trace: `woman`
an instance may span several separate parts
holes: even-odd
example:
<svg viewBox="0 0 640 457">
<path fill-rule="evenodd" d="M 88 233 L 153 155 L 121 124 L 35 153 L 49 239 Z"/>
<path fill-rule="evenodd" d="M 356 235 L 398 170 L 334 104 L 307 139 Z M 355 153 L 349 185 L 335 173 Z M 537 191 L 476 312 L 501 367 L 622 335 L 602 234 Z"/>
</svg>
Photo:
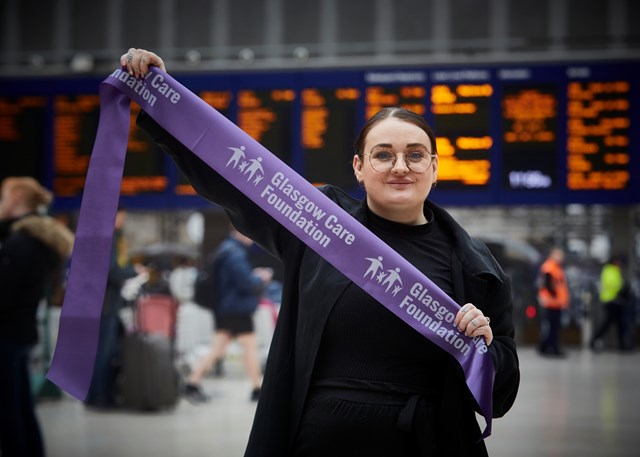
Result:
<svg viewBox="0 0 640 457">
<path fill-rule="evenodd" d="M 143 113 L 137 122 L 170 154 L 200 195 L 224 207 L 236 227 L 282 261 L 285 269 L 280 315 L 272 343 L 246 456 L 366 456 L 487 455 L 474 414 L 475 403 L 465 384 L 461 369 L 454 359 L 398 319 L 229 184 Z M 472 238 L 443 210 L 426 199 L 437 180 L 438 162 L 434 133 L 420 116 L 401 108 L 383 109 L 368 121 L 357 140 L 353 166 L 356 178 L 364 187 L 367 197 L 360 202 L 333 186 L 323 186 L 319 190 L 390 245 L 463 306 L 453 321 L 465 335 L 485 337 L 496 367 L 493 400 L 494 417 L 504 415 L 514 402 L 520 380 L 514 339 L 509 281 L 485 246 Z M 133 48 L 121 57 L 121 64 L 133 75 L 144 78 L 151 64 L 164 69 L 163 61 L 154 53 Z M 419 398 L 408 416 L 402 413 L 411 398 Z"/>
<path fill-rule="evenodd" d="M 32 177 L 11 177 L 4 180 L 0 188 L 0 452 L 1 456 L 44 456 L 44 449 L 40 429 L 35 413 L 28 367 L 30 349 L 38 340 L 36 312 L 42 298 L 55 284 L 56 273 L 70 254 L 74 236 L 64 225 L 53 219 L 39 214 L 38 210 L 49 205 L 53 195 Z"/>
</svg>

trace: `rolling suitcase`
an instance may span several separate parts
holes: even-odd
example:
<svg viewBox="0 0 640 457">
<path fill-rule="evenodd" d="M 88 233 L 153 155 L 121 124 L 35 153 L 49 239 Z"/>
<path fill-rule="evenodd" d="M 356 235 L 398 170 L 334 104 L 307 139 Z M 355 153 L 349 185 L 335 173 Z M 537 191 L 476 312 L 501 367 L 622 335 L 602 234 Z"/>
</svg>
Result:
<svg viewBox="0 0 640 457">
<path fill-rule="evenodd" d="M 179 376 L 174 361 L 173 337 L 175 333 L 175 324 L 177 312 L 177 304 L 172 297 L 160 294 L 143 294 L 135 303 L 136 331 L 124 337 L 122 351 L 121 393 L 125 406 L 138 410 L 152 411 L 170 408 L 176 405 L 179 395 Z"/>
<path fill-rule="evenodd" d="M 179 376 L 173 361 L 173 348 L 170 340 L 160 334 L 156 334 L 136 332 L 125 337 L 123 344 L 123 352 L 121 386 L 121 392 L 125 406 L 138 410 L 149 411 L 171 408 L 176 405 L 179 395 Z"/>
</svg>

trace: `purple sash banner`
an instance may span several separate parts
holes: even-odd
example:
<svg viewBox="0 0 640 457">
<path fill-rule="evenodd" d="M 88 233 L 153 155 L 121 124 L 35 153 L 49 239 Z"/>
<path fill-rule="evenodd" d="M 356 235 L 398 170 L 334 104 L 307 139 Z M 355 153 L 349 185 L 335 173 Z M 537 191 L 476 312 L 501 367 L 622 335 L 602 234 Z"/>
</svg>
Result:
<svg viewBox="0 0 640 457">
<path fill-rule="evenodd" d="M 97 345 L 99 321 L 107 273 L 113 224 L 116 212 L 130 120 L 129 99 L 135 102 L 174 137 L 302 241 L 415 330 L 453 356 L 463 369 L 467 385 L 486 422 L 483 439 L 491 434 L 492 392 L 495 373 L 493 362 L 483 337 L 468 338 L 452 324 L 460 307 L 422 273 L 321 192 L 230 121 L 163 71 L 154 67 L 144 80 L 135 78 L 122 69 L 117 69 L 102 82 L 100 91 L 101 103 L 100 124 L 90 163 L 81 209 L 67 292 L 62 310 L 60 333 L 48 378 L 76 398 L 84 399 L 90 383 Z"/>
</svg>

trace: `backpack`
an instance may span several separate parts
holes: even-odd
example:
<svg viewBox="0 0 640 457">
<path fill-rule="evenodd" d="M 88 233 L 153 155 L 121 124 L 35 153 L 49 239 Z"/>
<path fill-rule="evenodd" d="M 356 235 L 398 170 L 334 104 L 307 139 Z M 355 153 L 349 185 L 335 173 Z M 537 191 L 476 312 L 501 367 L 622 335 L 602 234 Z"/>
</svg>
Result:
<svg viewBox="0 0 640 457">
<path fill-rule="evenodd" d="M 194 301 L 199 305 L 210 310 L 214 310 L 217 304 L 217 298 L 214 269 L 214 258 L 208 258 L 203 267 L 198 272 L 194 285 Z"/>
</svg>

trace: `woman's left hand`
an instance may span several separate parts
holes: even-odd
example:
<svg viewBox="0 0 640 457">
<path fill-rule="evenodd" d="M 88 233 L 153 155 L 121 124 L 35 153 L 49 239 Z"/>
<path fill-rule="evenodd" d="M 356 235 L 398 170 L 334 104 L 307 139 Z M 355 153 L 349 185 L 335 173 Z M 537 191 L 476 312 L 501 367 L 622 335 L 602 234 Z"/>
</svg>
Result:
<svg viewBox="0 0 640 457">
<path fill-rule="evenodd" d="M 130 48 L 127 52 L 120 57 L 120 63 L 123 68 L 126 68 L 128 73 L 137 78 L 144 78 L 149 71 L 149 66 L 156 66 L 165 71 L 166 71 L 165 65 L 161 57 L 152 52 L 142 49 Z"/>
<path fill-rule="evenodd" d="M 493 334 L 490 325 L 490 321 L 489 317 L 485 316 L 481 310 L 477 308 L 471 303 L 466 303 L 458 312 L 454 321 L 454 325 L 467 336 L 471 337 L 484 336 L 487 346 L 489 346 L 493 339 Z"/>
</svg>

